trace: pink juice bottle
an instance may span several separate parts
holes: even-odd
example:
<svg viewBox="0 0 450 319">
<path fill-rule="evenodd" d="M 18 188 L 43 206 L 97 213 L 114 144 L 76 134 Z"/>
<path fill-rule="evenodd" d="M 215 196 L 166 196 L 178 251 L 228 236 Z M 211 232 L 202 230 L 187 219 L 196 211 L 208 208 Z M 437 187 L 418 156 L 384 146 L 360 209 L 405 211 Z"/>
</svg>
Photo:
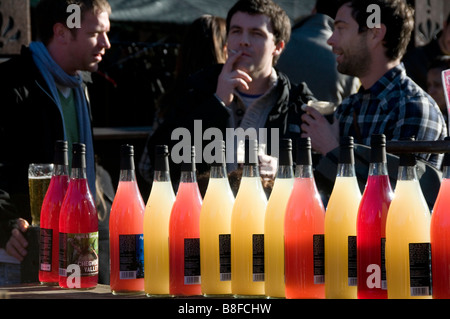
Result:
<svg viewBox="0 0 450 319">
<path fill-rule="evenodd" d="M 432 295 L 433 299 L 450 299 L 450 226 L 450 214 L 449 210 L 450 204 L 450 153 L 445 153 L 443 163 L 443 175 L 439 192 L 434 205 L 431 217 L 430 236 L 431 241 L 432 289 Z M 446 137 L 445 140 L 449 141 L 450 137 Z"/>
<path fill-rule="evenodd" d="M 286 209 L 284 225 L 285 225 L 285 290 L 287 299 L 300 298 L 325 298 L 324 257 L 324 226 L 325 210 L 314 179 L 312 171 L 311 146 L 310 138 L 300 138 L 298 146 L 298 157 L 293 188 Z"/>
<path fill-rule="evenodd" d="M 182 163 L 180 181 L 175 201 L 172 208 L 169 226 L 169 290 L 171 295 L 180 295 L 184 296 L 193 295 L 201 295 L 200 258 L 200 231 L 199 226 L 202 201 L 196 178 L 195 163 L 195 149 L 192 145 L 191 158 L 190 163 Z"/>
<path fill-rule="evenodd" d="M 68 148 L 67 141 L 56 141 L 55 148 L 54 170 L 52 178 L 42 206 L 40 220 L 40 243 L 39 266 L 39 281 L 43 284 L 58 284 L 59 280 L 59 223 L 60 209 L 69 184 L 68 161 Z"/>
<path fill-rule="evenodd" d="M 86 173 L 86 148 L 84 144 L 80 143 L 74 143 L 71 175 L 69 185 L 60 212 L 59 234 L 60 246 L 59 273 L 59 285 L 63 288 L 73 288 L 82 289 L 95 288 L 98 282 L 98 238 L 98 216 L 93 197 L 89 188 Z"/>
<path fill-rule="evenodd" d="M 384 135 L 373 135 L 371 141 L 371 160 L 367 182 L 358 211 L 357 222 L 357 295 L 359 299 L 387 299 L 385 256 L 384 254 L 386 234 L 385 230 L 388 211 L 393 197 L 393 193 L 389 179 L 387 167 L 386 150 L 386 139 Z"/>
<path fill-rule="evenodd" d="M 118 188 L 111 209 L 109 222 L 110 240 L 110 287 L 113 294 L 139 293 L 144 291 L 144 254 L 143 223 L 145 206 L 137 184 L 135 172 L 134 157 L 134 149 L 132 145 L 121 145 L 121 151 L 120 174 Z"/>
</svg>

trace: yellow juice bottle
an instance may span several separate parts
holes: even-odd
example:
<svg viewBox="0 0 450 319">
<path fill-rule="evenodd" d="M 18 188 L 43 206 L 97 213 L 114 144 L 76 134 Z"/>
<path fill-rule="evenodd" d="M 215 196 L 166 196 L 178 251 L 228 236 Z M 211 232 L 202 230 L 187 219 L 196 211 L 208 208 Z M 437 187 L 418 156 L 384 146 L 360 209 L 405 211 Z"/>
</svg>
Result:
<svg viewBox="0 0 450 319">
<path fill-rule="evenodd" d="M 258 148 L 256 140 L 245 140 L 245 159 L 242 178 L 233 208 L 232 212 L 231 227 L 231 256 L 232 278 L 232 294 L 239 297 L 256 296 L 263 296 L 265 292 L 264 285 L 264 227 L 265 213 L 267 205 L 267 199 L 263 189 L 257 163 L 258 159 L 257 154 Z"/>
<path fill-rule="evenodd" d="M 270 298 L 285 298 L 285 275 L 284 254 L 284 219 L 286 208 L 294 183 L 294 179 L 292 153 L 292 141 L 289 139 L 282 139 L 280 146 L 280 155 L 277 174 L 271 194 L 269 198 L 265 215 L 264 241 L 265 275 L 265 295 Z"/>
<path fill-rule="evenodd" d="M 430 225 L 431 219 L 430 212 L 423 195 L 417 178 L 415 157 L 411 154 L 400 156 L 399 172 L 393 199 L 389 208 L 386 224 L 386 238 L 385 251 L 387 286 L 388 298 L 393 299 L 431 298 L 431 268 Z"/>
<path fill-rule="evenodd" d="M 235 199 L 229 183 L 226 168 L 224 148 L 224 144 L 222 142 L 222 156 L 220 161 L 215 161 L 211 164 L 210 177 L 200 213 L 200 253 L 201 275 L 201 290 L 203 295 L 208 296 L 214 296 L 227 295 L 231 294 L 231 215 Z"/>
<path fill-rule="evenodd" d="M 325 297 L 336 299 L 357 299 L 357 283 L 356 234 L 356 226 L 358 209 L 361 198 L 361 194 L 355 174 L 353 148 L 353 137 L 342 137 L 340 145 L 340 151 L 337 176 L 335 182 L 327 207 L 325 217 Z"/>
<path fill-rule="evenodd" d="M 151 190 L 146 206 L 144 214 L 144 287 L 145 293 L 149 296 L 165 296 L 169 295 L 169 224 L 172 207 L 175 200 L 175 196 L 170 178 L 168 159 L 168 147 L 157 145 L 155 150 L 156 156 L 155 163 L 154 178 Z"/>
</svg>

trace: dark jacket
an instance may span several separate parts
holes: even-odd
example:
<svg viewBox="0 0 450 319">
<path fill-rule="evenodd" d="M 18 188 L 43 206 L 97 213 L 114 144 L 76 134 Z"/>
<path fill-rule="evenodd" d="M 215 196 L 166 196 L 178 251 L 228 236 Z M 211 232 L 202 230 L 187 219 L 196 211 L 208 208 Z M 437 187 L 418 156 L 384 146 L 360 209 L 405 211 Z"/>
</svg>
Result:
<svg viewBox="0 0 450 319">
<path fill-rule="evenodd" d="M 50 90 L 33 60 L 30 50 L 24 47 L 20 55 L 14 57 L 0 65 L 0 106 L 1 110 L 0 123 L 0 189 L 8 193 L 10 203 L 8 211 L 0 209 L 0 225 L 5 226 L 11 218 L 23 218 L 31 222 L 28 189 L 28 163 L 52 163 L 54 155 L 54 145 L 56 140 L 64 138 L 63 119 L 58 107 L 51 95 Z M 0 232 L 0 247 L 4 246 L 5 240 L 10 234 L 10 230 L 3 228 Z"/>
<path fill-rule="evenodd" d="M 194 120 L 202 120 L 202 133 L 209 128 L 219 128 L 225 140 L 226 130 L 228 126 L 230 115 L 227 109 L 214 95 L 217 85 L 218 78 L 223 65 L 216 65 L 192 76 L 186 93 L 178 98 L 178 102 L 172 107 L 163 123 L 148 140 L 147 148 L 151 161 L 154 162 L 154 147 L 163 144 L 169 145 L 169 151 L 180 141 L 171 139 L 171 134 L 174 129 L 180 127 L 185 127 L 191 132 L 192 144 L 193 142 Z M 310 99 L 315 99 L 305 83 L 298 85 L 291 84 L 287 76 L 282 73 L 278 72 L 278 83 L 276 88 L 278 96 L 277 102 L 272 108 L 268 116 L 265 126 L 270 134 L 270 128 L 280 128 L 279 138 L 292 138 L 294 146 L 300 135 L 301 116 L 303 112 L 300 107 Z M 180 174 L 180 165 L 176 165 L 171 159 L 169 161 L 172 181 L 178 181 Z M 205 162 L 195 163 L 200 174 L 210 169 Z M 203 146 L 207 145 L 209 141 L 204 141 Z M 270 154 L 270 148 L 267 153 Z"/>
</svg>

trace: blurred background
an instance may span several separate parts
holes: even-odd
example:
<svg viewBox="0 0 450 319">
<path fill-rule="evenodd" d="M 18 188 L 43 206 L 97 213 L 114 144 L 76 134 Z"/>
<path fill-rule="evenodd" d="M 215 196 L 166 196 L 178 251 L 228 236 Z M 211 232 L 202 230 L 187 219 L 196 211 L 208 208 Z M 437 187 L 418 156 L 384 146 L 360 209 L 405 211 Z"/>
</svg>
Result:
<svg viewBox="0 0 450 319">
<path fill-rule="evenodd" d="M 154 119 L 156 101 L 172 84 L 176 58 L 180 44 L 187 26 L 194 20 L 205 13 L 224 17 L 236 0 L 109 0 L 112 8 L 110 40 L 112 45 L 99 66 L 99 71 L 93 74 L 93 82 L 90 89 L 95 140 L 95 148 L 99 162 L 110 173 L 115 187 L 117 186 L 119 170 L 119 145 L 127 143 L 134 144 L 136 165 L 139 160 L 146 140 Z M 19 52 L 21 45 L 26 45 L 34 39 L 34 11 L 39 0 L 0 0 L 0 62 Z M 444 20 L 450 10 L 450 0 L 408 0 L 416 9 L 416 28 L 411 47 L 427 43 L 441 28 Z M 293 23 L 308 15 L 314 7 L 315 0 L 278 0 L 279 5 L 285 9 Z M 137 177 L 142 195 L 146 202 L 149 192 L 148 186 Z"/>
</svg>

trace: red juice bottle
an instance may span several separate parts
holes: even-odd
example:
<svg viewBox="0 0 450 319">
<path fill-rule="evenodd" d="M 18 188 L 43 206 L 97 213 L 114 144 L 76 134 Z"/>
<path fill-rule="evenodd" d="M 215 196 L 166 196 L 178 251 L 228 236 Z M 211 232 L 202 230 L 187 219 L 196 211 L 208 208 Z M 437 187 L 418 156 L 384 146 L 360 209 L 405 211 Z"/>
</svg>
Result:
<svg viewBox="0 0 450 319">
<path fill-rule="evenodd" d="M 312 171 L 311 145 L 310 138 L 300 138 L 298 146 L 298 157 L 293 188 L 287 204 L 284 223 L 285 227 L 285 290 L 287 299 L 308 298 L 325 298 L 324 257 L 324 226 L 325 210 L 316 185 Z"/>
<path fill-rule="evenodd" d="M 386 150 L 386 137 L 382 134 L 380 135 L 373 135 L 371 139 L 371 162 L 369 168 L 369 174 L 358 211 L 357 222 L 357 297 L 360 299 L 387 299 L 387 294 L 386 279 L 385 256 L 386 222 L 389 207 L 393 197 L 393 193 L 389 179 L 387 167 Z"/>
<path fill-rule="evenodd" d="M 59 285 L 63 288 L 75 288 L 80 289 L 95 288 L 98 282 L 98 217 L 96 208 L 92 194 L 89 188 L 86 173 L 86 148 L 84 144 L 80 143 L 74 143 L 71 175 L 69 185 L 60 212 L 59 237 L 60 241 L 59 278 Z"/>
<path fill-rule="evenodd" d="M 55 145 L 54 166 L 53 175 L 41 209 L 40 224 L 40 243 L 39 266 L 39 281 L 43 284 L 58 284 L 59 280 L 59 223 L 60 209 L 69 184 L 68 151 L 67 141 L 56 141 Z"/>
<path fill-rule="evenodd" d="M 121 153 L 120 172 L 118 188 L 111 209 L 109 222 L 110 240 L 110 287 L 113 294 L 139 293 L 144 291 L 144 257 L 143 224 L 145 206 L 137 184 L 135 172 L 134 159 L 134 149 L 132 145 L 121 145 Z"/>
<path fill-rule="evenodd" d="M 431 227 L 430 235 L 431 243 L 432 287 L 432 295 L 433 299 L 449 299 L 450 297 L 450 238 L 450 216 L 449 212 L 450 202 L 450 153 L 446 153 L 444 157 L 443 166 L 443 177 L 441 183 L 440 189 L 433 208 L 433 212 L 431 216 Z M 450 140 L 447 136 L 446 141 Z"/>
<path fill-rule="evenodd" d="M 202 204 L 202 200 L 198 186 L 196 177 L 195 164 L 195 149 L 192 145 L 191 158 L 190 163 L 182 162 L 180 181 L 175 201 L 172 208 L 169 226 L 169 291 L 171 295 L 180 295 L 184 296 L 193 295 L 201 295 L 200 258 L 200 213 Z"/>
</svg>

